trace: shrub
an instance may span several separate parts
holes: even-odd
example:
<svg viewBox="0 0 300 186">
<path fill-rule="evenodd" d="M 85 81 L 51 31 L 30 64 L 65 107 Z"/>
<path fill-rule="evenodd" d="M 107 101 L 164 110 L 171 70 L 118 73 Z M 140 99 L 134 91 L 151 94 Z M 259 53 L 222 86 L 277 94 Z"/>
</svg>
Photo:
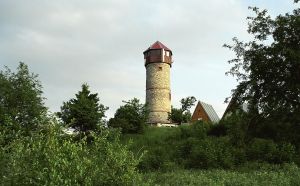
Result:
<svg viewBox="0 0 300 186">
<path fill-rule="evenodd" d="M 230 138 L 231 143 L 236 146 L 239 147 L 244 147 L 246 142 L 247 142 L 248 132 L 248 125 L 246 117 L 246 113 L 242 113 L 236 112 L 222 120 L 219 125 L 223 125 L 225 129 L 226 127 L 226 133 Z"/>
<path fill-rule="evenodd" d="M 273 162 L 274 160 L 274 156 L 276 152 L 277 148 L 276 144 L 271 140 L 270 140 L 255 138 L 252 143 L 251 143 L 247 149 L 247 156 L 249 160 L 260 160 L 264 161 Z"/>
<path fill-rule="evenodd" d="M 146 152 L 147 153 L 143 156 L 142 160 L 138 166 L 139 170 L 144 171 L 142 172 L 151 171 L 158 171 L 158 170 L 162 171 L 166 171 L 171 170 L 176 167 L 175 163 L 176 162 L 172 161 L 172 158 L 169 153 L 168 150 L 165 149 L 164 146 L 159 146 L 157 147 Z"/>
<path fill-rule="evenodd" d="M 276 163 L 280 163 L 291 162 L 295 161 L 295 157 L 296 153 L 295 148 L 292 144 L 288 143 L 282 143 L 278 145 L 276 156 Z"/>
<path fill-rule="evenodd" d="M 228 128 L 223 124 L 215 124 L 217 125 L 212 125 L 212 126 L 208 132 L 208 135 L 220 137 L 221 136 L 225 136 L 227 132 Z"/>
<path fill-rule="evenodd" d="M 0 153 L 1 159 L 0 163 L 1 167 L 1 174 L 0 185 L 133 185 L 138 183 L 140 177 L 135 168 L 139 162 L 139 158 L 135 158 L 132 152 L 128 151 L 128 147 L 120 144 L 117 136 L 110 141 L 108 140 L 109 132 L 103 131 L 101 135 L 97 136 L 92 133 L 89 135 L 93 135 L 93 142 L 87 145 L 86 138 L 82 138 L 74 141 L 72 137 L 63 135 L 58 128 L 50 127 L 47 132 L 36 134 L 30 137 L 21 138 L 15 140 L 7 146 L 2 147 Z"/>
<path fill-rule="evenodd" d="M 282 143 L 278 145 L 272 140 L 265 139 L 255 138 L 249 146 L 248 145 L 247 152 L 247 156 L 248 160 L 261 161 L 265 161 L 271 163 L 279 163 L 290 162 L 294 161 L 295 155 L 295 148 L 292 144 L 288 143 Z"/>
<path fill-rule="evenodd" d="M 181 153 L 185 152 L 184 153 L 186 157 L 184 157 L 185 159 L 185 167 L 188 168 L 200 168 L 204 169 L 211 168 L 230 168 L 234 166 L 234 157 L 232 151 L 232 147 L 230 143 L 229 142 L 228 138 L 222 138 L 208 137 L 208 138 L 201 140 L 197 140 L 193 139 L 187 140 L 185 144 L 181 147 Z M 190 151 L 189 153 L 187 152 Z"/>
<path fill-rule="evenodd" d="M 162 128 L 150 127 L 146 129 L 144 134 L 127 134 L 122 136 L 128 140 L 128 138 L 134 142 L 131 146 L 132 151 L 138 154 L 142 152 L 142 151 L 146 151 L 141 161 L 138 166 L 140 170 L 144 172 L 157 170 L 164 171 L 175 169 L 177 166 L 174 161 L 174 154 L 177 148 L 177 140 L 173 140 L 174 138 L 171 139 L 170 136 L 177 135 L 177 130 L 174 128 Z"/>
</svg>

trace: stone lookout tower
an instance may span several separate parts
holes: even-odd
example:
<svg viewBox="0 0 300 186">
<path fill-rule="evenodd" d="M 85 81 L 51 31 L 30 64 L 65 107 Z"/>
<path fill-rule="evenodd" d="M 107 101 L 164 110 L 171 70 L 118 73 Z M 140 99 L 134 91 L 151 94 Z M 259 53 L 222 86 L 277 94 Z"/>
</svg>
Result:
<svg viewBox="0 0 300 186">
<path fill-rule="evenodd" d="M 148 105 L 150 111 L 149 115 L 148 124 L 159 124 L 157 123 L 167 124 L 171 122 L 168 118 L 168 113 L 171 112 L 171 102 L 170 79 L 170 70 L 172 63 L 172 51 L 167 47 L 163 44 L 158 41 L 153 44 L 145 51 L 143 52 L 144 56 L 146 72 L 146 102 Z"/>
</svg>

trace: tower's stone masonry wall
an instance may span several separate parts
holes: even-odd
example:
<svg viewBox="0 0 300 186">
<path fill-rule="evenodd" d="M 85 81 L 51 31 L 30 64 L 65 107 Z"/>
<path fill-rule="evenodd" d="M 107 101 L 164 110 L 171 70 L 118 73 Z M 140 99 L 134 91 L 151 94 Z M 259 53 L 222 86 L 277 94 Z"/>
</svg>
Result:
<svg viewBox="0 0 300 186">
<path fill-rule="evenodd" d="M 147 76 L 146 81 L 146 101 L 148 104 L 150 110 L 148 123 L 167 123 L 171 122 L 168 119 L 168 114 L 171 110 L 171 105 L 170 82 L 170 65 L 165 63 L 151 63 L 146 66 L 146 72 Z"/>
<path fill-rule="evenodd" d="M 152 64 L 148 64 L 146 68 L 146 87 L 147 89 L 152 88 L 165 88 L 170 89 L 170 65 L 166 63 L 150 63 Z"/>
<path fill-rule="evenodd" d="M 151 90 L 147 90 L 146 95 L 146 102 L 147 102 L 150 109 L 150 111 L 159 111 L 170 112 L 171 109 L 170 104 L 170 90 L 166 89 L 149 89 Z"/>
<path fill-rule="evenodd" d="M 158 124 L 156 123 L 167 124 L 171 122 L 165 118 L 168 118 L 168 113 L 166 112 L 151 112 L 150 111 L 149 116 L 148 122 L 154 124 L 152 123 Z"/>
</svg>

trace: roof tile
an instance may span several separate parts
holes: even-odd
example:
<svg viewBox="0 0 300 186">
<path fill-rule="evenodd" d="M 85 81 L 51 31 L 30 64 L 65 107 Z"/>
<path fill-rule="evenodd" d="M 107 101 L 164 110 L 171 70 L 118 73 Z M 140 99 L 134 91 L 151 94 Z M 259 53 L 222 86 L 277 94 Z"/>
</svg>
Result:
<svg viewBox="0 0 300 186">
<path fill-rule="evenodd" d="M 172 53 L 172 51 L 167 47 L 159 41 L 157 41 L 151 45 L 145 52 L 149 50 L 162 49 L 169 51 Z"/>
</svg>

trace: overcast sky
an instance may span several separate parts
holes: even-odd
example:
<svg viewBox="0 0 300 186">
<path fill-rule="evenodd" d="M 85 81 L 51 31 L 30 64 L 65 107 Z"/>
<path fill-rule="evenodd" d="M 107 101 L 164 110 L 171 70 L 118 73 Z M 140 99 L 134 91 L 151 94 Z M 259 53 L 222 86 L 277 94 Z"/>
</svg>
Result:
<svg viewBox="0 0 300 186">
<path fill-rule="evenodd" d="M 46 106 L 53 112 L 59 111 L 62 102 L 74 97 L 81 87 L 81 83 L 88 83 L 92 91 L 98 93 L 102 103 L 110 108 L 105 115 L 112 117 L 116 109 L 122 104 L 122 100 L 127 100 L 137 96 L 143 103 L 145 99 L 145 70 L 142 52 L 158 39 L 173 51 L 174 62 L 171 71 L 172 106 L 178 107 L 180 98 L 194 95 L 197 99 L 213 105 L 220 118 L 226 107 L 224 103 L 225 98 L 229 96 L 231 91 L 237 84 L 233 77 L 225 76 L 225 72 L 231 67 L 226 62 L 233 57 L 233 53 L 222 47 L 223 43 L 230 43 L 232 38 L 236 36 L 242 40 L 248 40 L 246 16 L 253 15 L 247 6 L 256 6 L 268 9 L 272 16 L 291 11 L 297 6 L 290 0 L 160 0 L 155 1 L 147 0 L 17 0 L 0 0 L 0 59 L 1 71 L 5 65 L 14 70 L 18 65 L 19 61 L 25 62 L 31 71 L 39 75 L 39 80 L 42 82 Z"/>
</svg>

